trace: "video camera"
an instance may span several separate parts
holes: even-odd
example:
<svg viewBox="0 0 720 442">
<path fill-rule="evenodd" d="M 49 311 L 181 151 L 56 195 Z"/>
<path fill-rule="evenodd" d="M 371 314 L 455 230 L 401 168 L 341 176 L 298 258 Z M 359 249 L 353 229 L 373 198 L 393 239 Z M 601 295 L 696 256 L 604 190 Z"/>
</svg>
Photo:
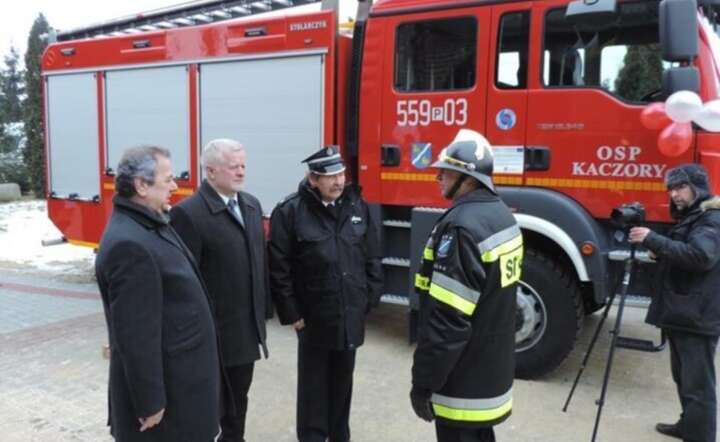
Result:
<svg viewBox="0 0 720 442">
<path fill-rule="evenodd" d="M 611 222 L 620 229 L 627 230 L 633 227 L 641 225 L 645 222 L 645 207 L 639 202 L 632 202 L 613 209 L 611 213 Z"/>
<path fill-rule="evenodd" d="M 629 287 L 631 283 L 635 260 L 636 244 L 630 244 L 630 256 L 624 260 L 624 272 L 618 282 L 618 289 L 614 290 L 606 302 L 601 319 L 598 324 L 589 345 L 563 408 L 564 413 L 566 411 L 582 374 L 588 363 L 591 354 L 610 309 L 614 304 L 616 296 L 620 295 L 614 328 L 610 333 L 611 341 L 606 363 L 600 398 L 595 402 L 598 406 L 591 442 L 595 442 L 597 435 L 601 414 L 605 401 L 615 349 L 617 347 L 649 352 L 661 351 L 665 347 L 666 339 L 665 333 L 661 334 L 661 342 L 657 345 L 650 341 L 620 336 L 620 328 Z M 626 234 L 630 228 L 642 225 L 645 221 L 645 208 L 640 202 L 632 202 L 613 209 L 611 213 L 611 223 Z M 619 230 L 615 237 L 621 242 L 619 237 L 625 237 Z"/>
</svg>

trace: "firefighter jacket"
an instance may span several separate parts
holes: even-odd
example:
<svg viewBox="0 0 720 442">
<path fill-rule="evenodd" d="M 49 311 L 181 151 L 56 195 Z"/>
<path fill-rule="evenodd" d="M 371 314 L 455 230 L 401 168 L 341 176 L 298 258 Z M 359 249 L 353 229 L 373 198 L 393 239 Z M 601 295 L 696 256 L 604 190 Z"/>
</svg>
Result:
<svg viewBox="0 0 720 442">
<path fill-rule="evenodd" d="M 523 252 L 521 231 L 509 209 L 497 196 L 483 188 L 470 192 L 457 199 L 436 224 L 425 247 L 421 266 L 415 282 L 420 308 L 419 315 L 420 327 L 412 371 L 413 386 L 430 392 L 433 411 L 439 424 L 468 427 L 487 427 L 500 423 L 510 415 L 512 406 L 512 386 L 514 375 L 514 346 L 516 299 L 515 286 L 520 277 Z"/>
<path fill-rule="evenodd" d="M 304 180 L 300 185 L 298 192 L 289 196 L 275 208 L 271 217 L 269 251 L 270 279 L 271 291 L 281 323 L 287 325 L 304 318 L 306 326 L 298 335 L 302 343 L 335 350 L 354 349 L 363 344 L 366 312 L 378 303 L 382 286 L 381 254 L 378 222 L 371 215 L 367 205 L 361 198 L 359 188 L 349 185 L 333 206 L 325 207 L 317 194 Z"/>
</svg>

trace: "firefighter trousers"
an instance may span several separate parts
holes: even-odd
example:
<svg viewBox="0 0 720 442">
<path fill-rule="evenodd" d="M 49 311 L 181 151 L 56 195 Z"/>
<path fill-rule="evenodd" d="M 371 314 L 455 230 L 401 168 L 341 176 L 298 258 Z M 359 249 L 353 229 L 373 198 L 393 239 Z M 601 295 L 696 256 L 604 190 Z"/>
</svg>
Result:
<svg viewBox="0 0 720 442">
<path fill-rule="evenodd" d="M 677 387 L 682 409 L 680 420 L 680 428 L 683 435 L 683 440 L 687 442 L 716 442 L 716 434 L 717 406 L 716 399 L 716 380 L 714 362 L 714 357 L 719 337 L 670 330 L 668 334 L 670 344 L 671 366 L 672 375 Z"/>
<path fill-rule="evenodd" d="M 336 351 L 299 343 L 298 348 L 297 438 L 301 442 L 350 442 L 349 420 L 356 350 L 346 350 Z"/>
<path fill-rule="evenodd" d="M 447 426 L 436 422 L 436 433 L 438 442 L 495 442 L 495 437 L 493 427 L 483 428 L 463 428 Z"/>
</svg>

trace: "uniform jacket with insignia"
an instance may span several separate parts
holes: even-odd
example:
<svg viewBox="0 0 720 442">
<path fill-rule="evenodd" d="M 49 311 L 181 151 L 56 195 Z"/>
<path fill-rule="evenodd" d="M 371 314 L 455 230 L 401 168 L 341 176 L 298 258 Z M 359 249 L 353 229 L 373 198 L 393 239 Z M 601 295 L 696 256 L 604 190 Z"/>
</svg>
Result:
<svg viewBox="0 0 720 442">
<path fill-rule="evenodd" d="M 514 370 L 516 284 L 520 277 L 523 249 L 521 231 L 509 209 L 497 196 L 482 187 L 457 199 L 434 227 L 423 254 L 423 261 L 415 282 L 420 304 L 420 329 L 412 372 L 413 387 L 432 392 L 431 401 L 438 423 L 456 426 L 492 426 L 505 420 L 511 413 Z"/>
<path fill-rule="evenodd" d="M 307 327 L 299 334 L 304 344 L 339 350 L 356 348 L 363 343 L 366 310 L 378 303 L 382 286 L 382 275 L 379 227 L 355 186 L 348 186 L 333 206 L 325 207 L 317 194 L 304 179 L 300 184 L 298 192 L 289 196 L 274 209 L 271 219 L 269 248 L 270 280 L 271 291 L 281 323 L 287 325 L 304 318 Z"/>
</svg>

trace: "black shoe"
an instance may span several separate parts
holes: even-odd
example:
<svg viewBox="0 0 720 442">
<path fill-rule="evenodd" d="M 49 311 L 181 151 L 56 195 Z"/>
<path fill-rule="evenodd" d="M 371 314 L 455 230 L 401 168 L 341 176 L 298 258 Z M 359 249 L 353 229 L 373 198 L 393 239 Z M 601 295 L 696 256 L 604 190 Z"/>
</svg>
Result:
<svg viewBox="0 0 720 442">
<path fill-rule="evenodd" d="M 680 429 L 679 422 L 674 424 L 670 424 L 658 423 L 655 428 L 657 432 L 674 438 L 683 439 L 682 434 Z"/>
</svg>

